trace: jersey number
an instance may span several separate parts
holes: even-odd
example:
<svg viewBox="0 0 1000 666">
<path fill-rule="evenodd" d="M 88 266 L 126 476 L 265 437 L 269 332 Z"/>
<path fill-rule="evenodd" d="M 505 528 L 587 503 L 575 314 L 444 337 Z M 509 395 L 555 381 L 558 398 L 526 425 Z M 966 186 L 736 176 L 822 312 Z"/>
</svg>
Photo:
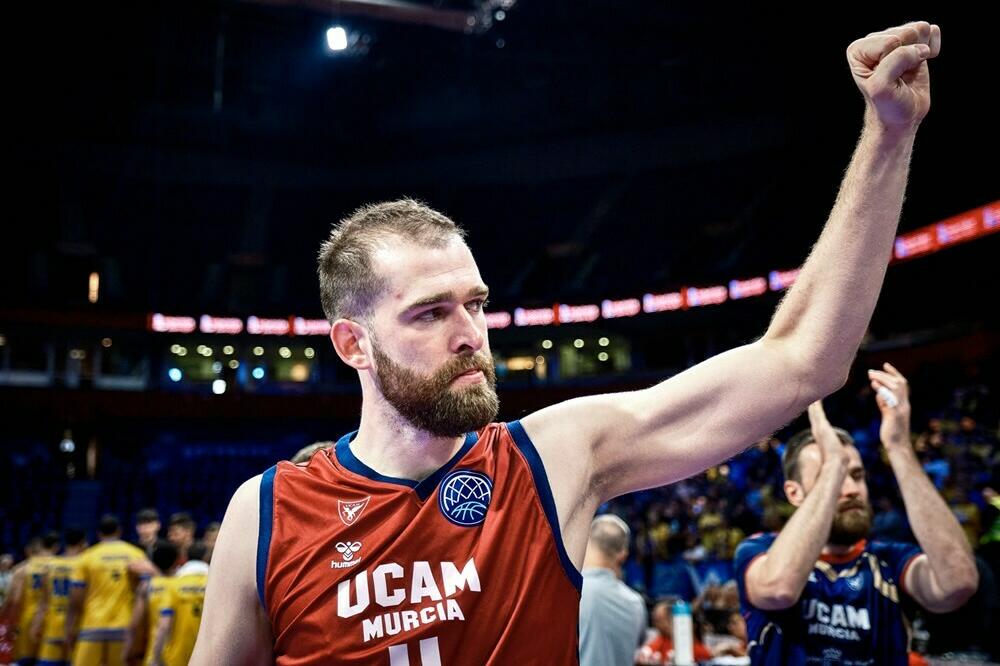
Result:
<svg viewBox="0 0 1000 666">
<path fill-rule="evenodd" d="M 53 578 L 53 595 L 57 597 L 69 597 L 69 578 Z"/>
<path fill-rule="evenodd" d="M 421 666 L 441 666 L 438 638 L 433 636 L 432 638 L 424 639 L 419 641 L 420 663 Z M 406 644 L 389 646 L 390 666 L 410 666 L 409 650 Z"/>
</svg>

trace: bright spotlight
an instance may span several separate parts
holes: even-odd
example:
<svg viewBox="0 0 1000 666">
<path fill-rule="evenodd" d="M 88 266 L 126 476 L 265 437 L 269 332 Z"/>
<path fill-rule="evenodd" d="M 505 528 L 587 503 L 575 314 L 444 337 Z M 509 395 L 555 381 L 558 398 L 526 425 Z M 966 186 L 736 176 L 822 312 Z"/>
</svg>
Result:
<svg viewBox="0 0 1000 666">
<path fill-rule="evenodd" d="M 335 26 L 328 29 L 326 33 L 327 45 L 331 51 L 341 51 L 346 50 L 348 45 L 347 32 L 342 26 Z"/>
<path fill-rule="evenodd" d="M 215 380 L 212 385 L 213 394 L 220 395 L 226 392 L 226 381 L 222 380 Z"/>
</svg>

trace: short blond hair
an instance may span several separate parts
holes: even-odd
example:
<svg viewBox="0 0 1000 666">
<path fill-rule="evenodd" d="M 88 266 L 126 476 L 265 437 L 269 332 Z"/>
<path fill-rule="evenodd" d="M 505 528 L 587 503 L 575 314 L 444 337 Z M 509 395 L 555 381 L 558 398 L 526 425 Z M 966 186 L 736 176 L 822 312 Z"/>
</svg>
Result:
<svg viewBox="0 0 1000 666">
<path fill-rule="evenodd" d="M 386 279 L 374 270 L 372 257 L 377 247 L 392 236 L 428 247 L 442 247 L 454 238 L 465 239 L 465 231 L 445 215 L 416 200 L 404 198 L 397 200 L 363 206 L 335 225 L 326 241 L 322 243 L 318 258 L 318 271 L 321 301 L 325 316 L 332 323 L 339 318 L 361 318 L 370 313 L 373 304 L 386 288 Z"/>
<path fill-rule="evenodd" d="M 332 447 L 334 445 L 334 441 L 318 441 L 306 446 L 301 449 L 290 459 L 292 463 L 297 464 L 308 462 L 316 451 L 326 448 Z"/>
</svg>

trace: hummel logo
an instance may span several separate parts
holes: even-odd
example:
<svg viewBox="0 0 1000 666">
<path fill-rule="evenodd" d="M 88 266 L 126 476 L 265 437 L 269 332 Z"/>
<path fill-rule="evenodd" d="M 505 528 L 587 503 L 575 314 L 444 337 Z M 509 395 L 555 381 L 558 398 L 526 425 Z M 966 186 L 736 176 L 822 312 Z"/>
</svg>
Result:
<svg viewBox="0 0 1000 666">
<path fill-rule="evenodd" d="M 358 540 L 354 542 L 340 542 L 336 543 L 335 548 L 342 556 L 344 562 L 339 562 L 335 560 L 331 561 L 331 568 L 335 568 L 339 569 L 352 567 L 360 562 L 361 558 L 354 560 L 354 555 L 361 549 L 362 545 Z"/>
</svg>

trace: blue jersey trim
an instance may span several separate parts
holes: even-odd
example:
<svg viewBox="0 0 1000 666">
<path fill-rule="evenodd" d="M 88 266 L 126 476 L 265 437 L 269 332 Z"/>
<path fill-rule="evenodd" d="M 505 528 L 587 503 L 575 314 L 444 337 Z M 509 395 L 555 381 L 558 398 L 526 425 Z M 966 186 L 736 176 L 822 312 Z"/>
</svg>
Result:
<svg viewBox="0 0 1000 666">
<path fill-rule="evenodd" d="M 513 421 L 506 424 L 518 448 L 529 464 L 537 492 L 553 535 L 561 564 L 567 576 L 578 591 L 582 591 L 583 579 L 581 574 L 569 558 L 564 545 L 559 524 L 557 511 L 545 470 L 541 458 L 523 427 L 519 421 Z"/>
<path fill-rule="evenodd" d="M 430 476 L 419 482 L 414 489 L 420 499 L 424 501 L 431 495 L 441 481 L 451 470 L 472 448 L 478 440 L 478 433 L 472 432 L 466 434 L 465 440 L 462 446 L 449 461 Z"/>
<path fill-rule="evenodd" d="M 160 610 L 160 615 L 163 616 L 173 616 L 174 614 L 174 610 L 170 608 L 165 608 Z"/>
<path fill-rule="evenodd" d="M 413 480 L 393 477 L 382 475 L 359 460 L 350 449 L 350 443 L 357 435 L 359 431 L 354 431 L 340 438 L 335 446 L 335 453 L 340 464 L 355 473 L 375 481 L 400 485 L 412 488 L 417 486 L 418 482 Z"/>
<path fill-rule="evenodd" d="M 40 660 L 35 662 L 35 666 L 68 666 L 69 662 L 67 661 Z"/>
<path fill-rule="evenodd" d="M 358 435 L 356 430 L 340 438 L 335 447 L 335 453 L 340 464 L 351 471 L 374 481 L 399 485 L 413 489 L 421 501 L 425 501 L 433 492 L 442 479 L 466 454 L 474 446 L 478 439 L 478 434 L 474 432 L 466 434 L 464 443 L 457 453 L 444 465 L 424 480 L 418 481 L 382 475 L 358 459 L 350 449 L 350 442 Z"/>
<path fill-rule="evenodd" d="M 272 532 L 273 518 L 273 486 L 277 466 L 273 466 L 266 471 L 261 478 L 259 498 L 259 523 L 256 566 L 257 580 L 257 590 L 261 605 L 266 611 L 265 582 Z"/>
<path fill-rule="evenodd" d="M 84 630 L 80 631 L 78 641 L 95 642 L 115 642 L 125 640 L 126 629 L 121 629 L 98 629 Z"/>
</svg>

